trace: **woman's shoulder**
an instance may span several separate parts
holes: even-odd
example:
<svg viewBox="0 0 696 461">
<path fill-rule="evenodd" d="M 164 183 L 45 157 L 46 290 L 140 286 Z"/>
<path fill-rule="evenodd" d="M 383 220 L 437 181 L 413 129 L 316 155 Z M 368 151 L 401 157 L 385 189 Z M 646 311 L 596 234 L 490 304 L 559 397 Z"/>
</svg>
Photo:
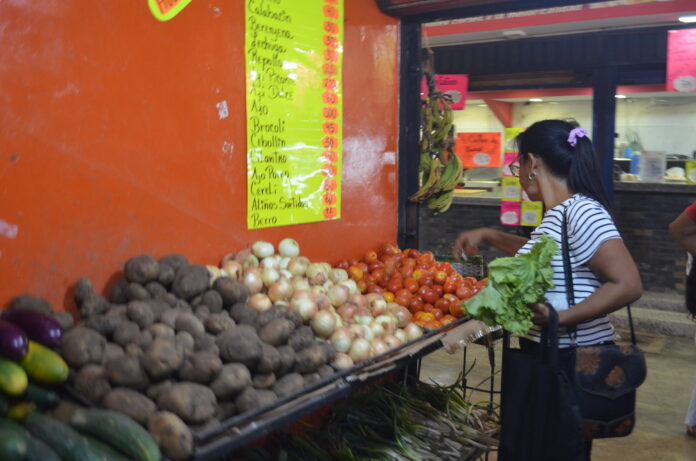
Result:
<svg viewBox="0 0 696 461">
<path fill-rule="evenodd" d="M 610 218 L 610 214 L 606 208 L 599 202 L 589 197 L 577 193 L 571 200 L 568 205 L 567 210 L 571 217 L 571 218 L 582 216 L 587 214 L 596 215 L 602 215 Z"/>
</svg>

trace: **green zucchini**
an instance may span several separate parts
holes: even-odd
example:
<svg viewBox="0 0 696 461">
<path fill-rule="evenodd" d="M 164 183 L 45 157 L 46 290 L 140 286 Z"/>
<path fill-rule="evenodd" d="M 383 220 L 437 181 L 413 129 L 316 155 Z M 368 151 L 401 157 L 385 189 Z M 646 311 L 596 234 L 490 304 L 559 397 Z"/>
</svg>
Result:
<svg viewBox="0 0 696 461">
<path fill-rule="evenodd" d="M 61 461 L 55 452 L 43 442 L 39 439 L 32 437 L 27 430 L 23 426 L 16 422 L 6 418 L 0 418 L 0 429 L 6 429 L 11 430 L 27 439 L 27 446 L 26 461 Z"/>
<path fill-rule="evenodd" d="M 25 392 L 28 382 L 27 374 L 18 364 L 10 360 L 4 358 L 0 358 L 0 391 L 8 395 L 15 396 L 23 394 Z"/>
<path fill-rule="evenodd" d="M 28 441 L 26 436 L 11 428 L 2 427 L 0 430 L 0 459 L 4 461 L 22 461 L 25 459 L 28 449 Z"/>
<path fill-rule="evenodd" d="M 31 382 L 29 382 L 23 396 L 24 399 L 31 401 L 41 406 L 47 406 L 51 407 L 57 405 L 60 399 L 58 394 L 52 390 L 39 386 Z"/>
<path fill-rule="evenodd" d="M 67 380 L 69 369 L 62 357 L 52 350 L 34 341 L 30 340 L 27 354 L 20 362 L 21 367 L 31 379 L 39 383 L 49 385 L 54 385 L 61 384 Z"/>
<path fill-rule="evenodd" d="M 158 446 L 147 431 L 128 416 L 113 411 L 98 409 L 78 409 L 71 417 L 70 424 L 82 433 L 91 435 L 107 443 L 136 461 L 160 461 L 161 455 Z"/>
<path fill-rule="evenodd" d="M 64 461 L 102 461 L 98 454 L 92 451 L 88 444 L 80 434 L 70 427 L 55 419 L 49 417 L 38 412 L 34 412 L 28 416 L 24 422 L 25 426 L 33 436 L 43 441 Z"/>
<path fill-rule="evenodd" d="M 107 444 L 93 437 L 89 436 L 83 435 L 84 440 L 85 439 L 92 450 L 99 455 L 100 455 L 103 461 L 130 461 L 130 458 L 127 457 L 119 452 L 114 448 Z"/>
</svg>

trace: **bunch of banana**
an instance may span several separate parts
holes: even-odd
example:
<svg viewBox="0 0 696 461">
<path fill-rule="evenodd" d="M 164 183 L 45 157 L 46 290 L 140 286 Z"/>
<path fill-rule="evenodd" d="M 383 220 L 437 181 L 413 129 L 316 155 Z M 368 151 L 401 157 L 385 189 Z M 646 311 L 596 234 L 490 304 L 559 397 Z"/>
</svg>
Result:
<svg viewBox="0 0 696 461">
<path fill-rule="evenodd" d="M 452 150 L 453 113 L 448 97 L 437 91 L 427 98 L 421 108 L 421 138 L 420 147 L 421 151 L 419 167 L 421 188 L 409 199 L 416 202 L 427 202 L 429 208 L 436 214 L 446 211 L 451 204 L 454 193 L 454 189 L 461 180 L 463 173 L 462 163 Z"/>
</svg>

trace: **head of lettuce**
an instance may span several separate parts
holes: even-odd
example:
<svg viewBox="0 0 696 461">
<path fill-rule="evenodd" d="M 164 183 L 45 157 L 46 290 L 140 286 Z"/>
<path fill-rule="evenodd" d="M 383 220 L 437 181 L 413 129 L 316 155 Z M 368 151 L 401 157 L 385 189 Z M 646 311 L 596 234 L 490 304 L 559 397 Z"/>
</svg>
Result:
<svg viewBox="0 0 696 461">
<path fill-rule="evenodd" d="M 559 249 L 557 244 L 550 236 L 542 235 L 539 241 L 534 245 L 529 253 L 511 257 L 503 257 L 493 260 L 488 266 L 489 279 L 486 287 L 462 305 L 468 314 L 490 326 L 499 325 L 514 334 L 525 335 L 532 326 L 533 311 L 528 306 L 532 304 L 546 301 L 544 294 L 552 287 L 553 270 L 550 262 Z"/>
</svg>

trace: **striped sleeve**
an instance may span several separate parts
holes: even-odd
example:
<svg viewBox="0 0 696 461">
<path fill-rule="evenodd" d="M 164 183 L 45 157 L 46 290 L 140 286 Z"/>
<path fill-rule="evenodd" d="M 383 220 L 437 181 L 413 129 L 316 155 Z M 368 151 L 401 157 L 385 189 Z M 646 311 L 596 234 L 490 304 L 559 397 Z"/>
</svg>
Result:
<svg viewBox="0 0 696 461">
<path fill-rule="evenodd" d="M 568 230 L 571 253 L 574 265 L 585 265 L 596 253 L 603 243 L 612 239 L 620 239 L 621 237 L 609 213 L 598 203 L 588 200 L 577 200 L 570 205 L 568 211 Z"/>
</svg>

